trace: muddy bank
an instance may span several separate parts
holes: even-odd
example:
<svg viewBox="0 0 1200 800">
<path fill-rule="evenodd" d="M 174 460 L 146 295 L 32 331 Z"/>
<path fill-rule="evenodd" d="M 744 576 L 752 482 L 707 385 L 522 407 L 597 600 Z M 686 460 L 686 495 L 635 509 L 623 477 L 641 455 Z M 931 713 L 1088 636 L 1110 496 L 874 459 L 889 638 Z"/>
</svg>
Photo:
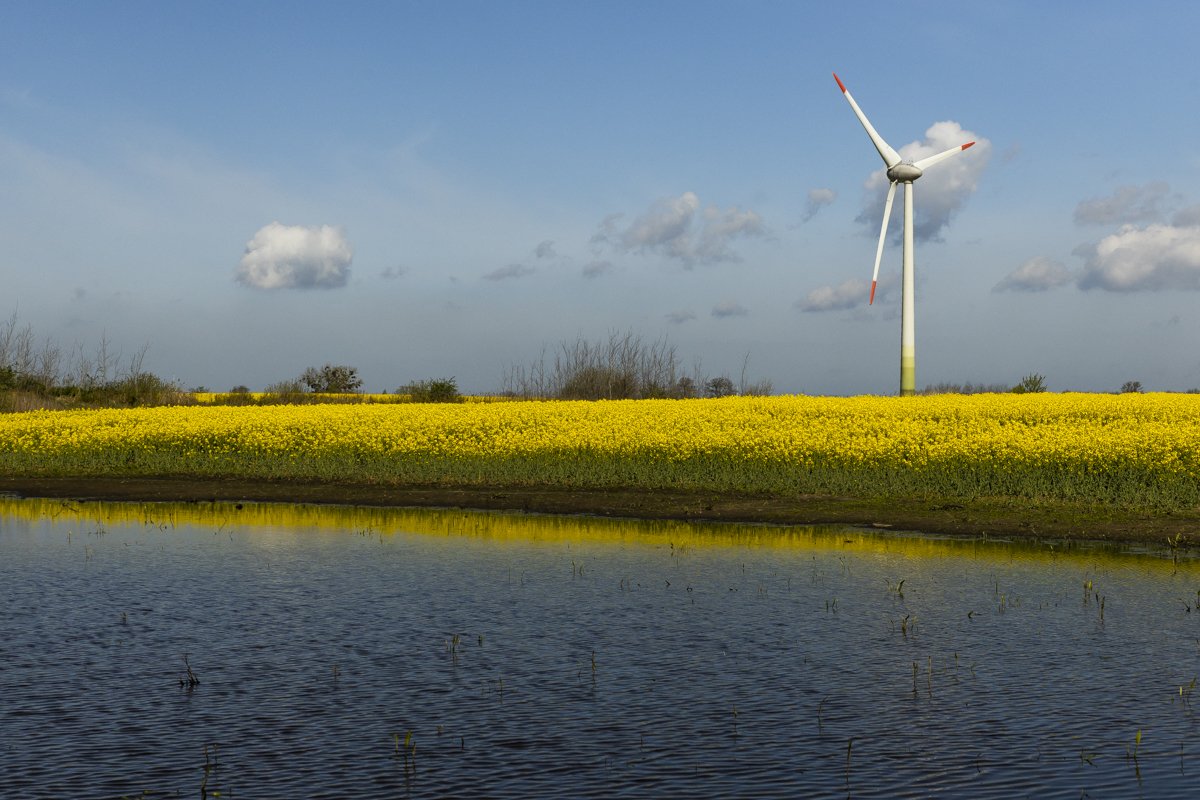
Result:
<svg viewBox="0 0 1200 800">
<path fill-rule="evenodd" d="M 1166 544 L 1167 539 L 1182 536 L 1182 545 L 1200 546 L 1200 512 L 1151 513 L 1109 509 L 1101 507 L 1022 503 L 1006 500 L 978 500 L 963 502 L 864 499 L 818 495 L 783 497 L 770 495 L 630 490 L 579 490 L 497 487 L 436 487 L 169 478 L 89 478 L 0 478 L 0 493 L 31 497 L 160 502 L 183 501 L 273 502 L 408 507 L 440 507 L 681 520 L 799 524 L 837 523 L 965 536 L 1088 539 Z"/>
</svg>

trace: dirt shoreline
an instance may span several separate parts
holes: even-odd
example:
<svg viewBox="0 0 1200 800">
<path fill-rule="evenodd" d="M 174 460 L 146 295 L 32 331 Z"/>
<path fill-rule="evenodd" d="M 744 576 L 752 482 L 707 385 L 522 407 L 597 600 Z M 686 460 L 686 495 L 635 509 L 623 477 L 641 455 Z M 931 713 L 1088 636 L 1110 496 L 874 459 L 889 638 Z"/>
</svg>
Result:
<svg viewBox="0 0 1200 800">
<path fill-rule="evenodd" d="M 942 503 L 914 500 L 881 500 L 811 495 L 794 497 L 725 493 L 633 490 L 571 490 L 542 488 L 401 486 L 182 478 L 81 478 L 0 478 L 0 494 L 31 497 L 144 502 L 189 502 L 212 501 L 302 503 L 394 507 L 440 507 L 552 514 L 782 524 L 844 524 L 962 536 L 1095 540 L 1165 544 L 1168 538 L 1182 537 L 1183 546 L 1200 547 L 1200 512 L 1142 513 L 1097 507 L 1056 504 L 1021 504 L 1006 499 Z"/>
</svg>

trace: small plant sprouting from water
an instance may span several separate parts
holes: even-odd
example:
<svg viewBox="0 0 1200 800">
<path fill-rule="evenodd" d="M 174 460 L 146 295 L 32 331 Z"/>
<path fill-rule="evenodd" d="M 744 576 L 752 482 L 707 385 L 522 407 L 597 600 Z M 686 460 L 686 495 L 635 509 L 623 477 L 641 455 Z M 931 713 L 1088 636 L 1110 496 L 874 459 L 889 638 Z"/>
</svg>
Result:
<svg viewBox="0 0 1200 800">
<path fill-rule="evenodd" d="M 845 777 L 847 788 L 849 787 L 852 752 L 854 737 L 850 737 L 847 742 L 845 773 Z"/>
<path fill-rule="evenodd" d="M 1190 709 L 1191 701 L 1191 696 L 1197 684 L 1197 678 L 1193 677 L 1189 684 L 1179 686 L 1179 696 L 1183 704 Z"/>
<path fill-rule="evenodd" d="M 1139 782 L 1141 781 L 1140 768 L 1138 760 L 1140 745 L 1142 738 L 1142 730 L 1138 729 L 1134 738 L 1134 743 L 1132 751 L 1126 748 L 1126 755 L 1127 759 L 1132 760 L 1134 767 L 1136 776 Z"/>
<path fill-rule="evenodd" d="M 191 667 L 189 661 L 189 655 L 185 652 L 183 659 L 186 671 L 186 675 L 179 677 L 179 687 L 186 688 L 190 691 L 195 689 L 200 683 L 198 677 Z"/>
<path fill-rule="evenodd" d="M 394 743 L 394 751 L 393 758 L 403 761 L 406 782 L 416 772 L 416 764 L 415 759 L 416 747 L 411 730 L 407 730 L 402 743 L 398 733 L 393 733 Z"/>
<path fill-rule="evenodd" d="M 738 737 L 738 719 L 739 713 L 735 705 L 731 709 L 732 713 L 732 717 L 733 733 L 732 734 L 735 739 Z"/>
<path fill-rule="evenodd" d="M 818 731 L 819 733 L 823 732 L 823 707 L 828 698 L 827 696 L 819 702 L 817 709 L 817 715 Z"/>
<path fill-rule="evenodd" d="M 212 757 L 210 761 L 209 752 L 209 745 L 204 745 L 204 754 L 205 762 L 203 766 L 203 776 L 200 790 L 202 800 L 207 800 L 208 797 L 220 798 L 222 794 L 219 790 L 207 788 L 212 771 L 218 767 L 218 747 L 215 743 L 211 745 L 212 749 Z"/>
<path fill-rule="evenodd" d="M 1184 533 L 1180 532 L 1174 538 L 1167 536 L 1166 540 L 1171 552 L 1173 565 L 1176 571 L 1178 569 L 1180 549 L 1184 544 Z"/>
</svg>

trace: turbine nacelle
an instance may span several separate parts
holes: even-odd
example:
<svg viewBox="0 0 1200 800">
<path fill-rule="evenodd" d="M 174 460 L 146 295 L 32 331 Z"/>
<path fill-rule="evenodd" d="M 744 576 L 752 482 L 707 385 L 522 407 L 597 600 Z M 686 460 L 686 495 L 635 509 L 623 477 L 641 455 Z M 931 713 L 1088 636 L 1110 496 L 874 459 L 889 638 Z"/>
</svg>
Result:
<svg viewBox="0 0 1200 800">
<path fill-rule="evenodd" d="M 887 170 L 887 176 L 891 182 L 911 182 L 916 180 L 922 176 L 923 170 L 916 166 L 911 162 L 901 162 Z"/>
</svg>

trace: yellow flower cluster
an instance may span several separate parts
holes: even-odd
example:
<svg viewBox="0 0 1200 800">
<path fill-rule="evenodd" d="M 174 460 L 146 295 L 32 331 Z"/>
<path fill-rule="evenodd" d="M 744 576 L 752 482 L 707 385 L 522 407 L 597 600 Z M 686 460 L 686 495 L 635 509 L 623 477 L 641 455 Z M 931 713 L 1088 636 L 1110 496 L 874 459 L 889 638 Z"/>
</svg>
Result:
<svg viewBox="0 0 1200 800">
<path fill-rule="evenodd" d="M 175 407 L 12 414 L 0 417 L 0 474 L 162 474 L 486 485 L 542 485 L 585 488 L 627 486 L 790 493 L 831 492 L 865 496 L 1003 496 L 1068 499 L 1138 505 L 1180 506 L 1200 503 L 1200 396 L 1159 394 L 1139 395 L 1034 394 L 881 398 L 782 397 L 592 402 L 519 402 L 459 405 L 438 404 Z"/>
</svg>

